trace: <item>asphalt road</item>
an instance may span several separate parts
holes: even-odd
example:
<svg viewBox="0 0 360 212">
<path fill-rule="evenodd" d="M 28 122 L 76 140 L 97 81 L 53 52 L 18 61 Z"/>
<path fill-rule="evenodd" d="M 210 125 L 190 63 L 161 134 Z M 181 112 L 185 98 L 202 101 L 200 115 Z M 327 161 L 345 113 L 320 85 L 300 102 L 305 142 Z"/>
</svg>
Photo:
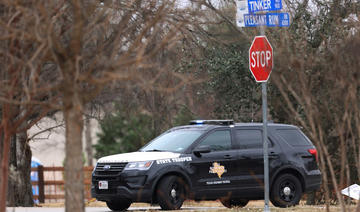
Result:
<svg viewBox="0 0 360 212">
<path fill-rule="evenodd" d="M 64 212 L 65 210 L 64 208 L 60 207 L 13 207 L 15 208 L 8 207 L 6 211 L 7 212 Z M 204 207 L 188 206 L 184 206 L 180 209 L 186 211 L 206 211 L 211 210 L 215 211 L 221 209 L 225 209 L 225 207 Z M 86 207 L 86 212 L 112 212 L 111 210 L 106 207 Z M 132 211 L 143 211 L 156 210 L 160 210 L 160 207 L 131 207 L 127 210 Z"/>
</svg>

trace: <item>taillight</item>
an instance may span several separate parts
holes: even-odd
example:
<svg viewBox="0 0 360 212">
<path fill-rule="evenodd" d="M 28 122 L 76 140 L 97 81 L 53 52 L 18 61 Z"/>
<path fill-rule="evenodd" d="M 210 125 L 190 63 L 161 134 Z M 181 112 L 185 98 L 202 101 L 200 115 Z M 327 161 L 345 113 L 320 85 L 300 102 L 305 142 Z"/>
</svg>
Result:
<svg viewBox="0 0 360 212">
<path fill-rule="evenodd" d="M 315 156 L 317 163 L 318 161 L 317 150 L 315 149 L 308 149 L 308 152 L 314 156 Z"/>
</svg>

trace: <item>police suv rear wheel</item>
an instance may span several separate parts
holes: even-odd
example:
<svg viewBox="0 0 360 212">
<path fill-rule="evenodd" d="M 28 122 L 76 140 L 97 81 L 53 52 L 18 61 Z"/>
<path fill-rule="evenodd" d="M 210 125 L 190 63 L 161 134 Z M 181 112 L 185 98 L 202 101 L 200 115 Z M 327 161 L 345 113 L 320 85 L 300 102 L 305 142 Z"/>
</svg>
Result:
<svg viewBox="0 0 360 212">
<path fill-rule="evenodd" d="M 250 200 L 244 199 L 235 199 L 225 198 L 221 198 L 220 201 L 225 207 L 230 208 L 238 207 L 242 207 L 246 206 L 249 201 Z"/>
<path fill-rule="evenodd" d="M 106 203 L 108 207 L 109 208 L 113 211 L 122 211 L 126 210 L 130 207 L 131 203 L 131 201 L 126 199 L 121 199 L 117 200 L 107 201 Z"/>
<path fill-rule="evenodd" d="M 185 184 L 181 177 L 173 176 L 166 176 L 160 181 L 156 191 L 157 199 L 161 209 L 166 210 L 175 210 L 180 209 L 185 199 Z"/>
<path fill-rule="evenodd" d="M 272 189 L 270 195 L 270 199 L 273 205 L 277 207 L 282 207 L 282 208 L 294 206 L 298 204 L 300 200 L 302 193 L 302 188 L 301 183 L 297 177 L 291 174 L 283 174 L 276 179 L 274 185 L 273 183 Z"/>
</svg>

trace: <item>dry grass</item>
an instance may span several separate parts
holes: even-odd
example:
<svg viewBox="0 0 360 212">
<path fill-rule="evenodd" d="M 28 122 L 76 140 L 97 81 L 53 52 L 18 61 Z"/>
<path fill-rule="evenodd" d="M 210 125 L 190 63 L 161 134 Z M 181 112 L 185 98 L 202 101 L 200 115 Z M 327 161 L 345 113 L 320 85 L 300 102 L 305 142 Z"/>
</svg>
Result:
<svg viewBox="0 0 360 212">
<path fill-rule="evenodd" d="M 237 208 L 230 210 L 226 208 L 218 201 L 203 201 L 199 202 L 191 201 L 185 201 L 183 207 L 183 211 L 203 211 L 205 210 L 197 207 L 214 207 L 213 211 L 243 211 L 258 212 L 263 211 L 264 201 L 250 201 L 246 207 L 242 208 Z M 325 205 L 307 206 L 304 202 L 300 202 L 298 206 L 290 208 L 279 208 L 273 207 L 270 203 L 271 211 L 274 212 L 283 212 L 287 211 L 304 212 L 316 212 L 325 211 Z M 104 202 L 97 201 L 94 199 L 86 202 L 86 207 L 107 207 Z M 46 203 L 38 205 L 40 207 L 65 207 L 63 202 L 58 203 Z M 134 203 L 130 206 L 133 208 L 139 208 L 150 207 L 150 204 L 142 203 Z M 331 212 L 336 212 L 341 210 L 339 206 L 331 206 L 330 209 Z M 354 205 L 349 206 L 349 211 L 356 211 L 356 206 Z M 147 211 L 156 211 L 157 209 L 150 208 L 152 209 L 147 209 Z"/>
</svg>

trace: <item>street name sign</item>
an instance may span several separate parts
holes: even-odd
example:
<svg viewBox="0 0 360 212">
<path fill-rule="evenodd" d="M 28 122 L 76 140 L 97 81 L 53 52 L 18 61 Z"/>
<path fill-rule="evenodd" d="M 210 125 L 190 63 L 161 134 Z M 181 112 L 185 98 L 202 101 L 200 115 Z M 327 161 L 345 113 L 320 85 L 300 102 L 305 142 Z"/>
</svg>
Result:
<svg viewBox="0 0 360 212">
<path fill-rule="evenodd" d="M 239 27 L 245 27 L 244 16 L 244 15 L 249 13 L 248 8 L 248 4 L 246 0 L 236 0 L 236 7 L 237 11 L 236 16 L 236 25 Z"/>
<path fill-rule="evenodd" d="M 281 10 L 282 8 L 282 1 L 280 0 L 248 0 L 248 9 L 249 13 L 253 13 L 263 11 L 270 11 Z"/>
<path fill-rule="evenodd" d="M 239 27 L 256 27 L 260 26 L 275 27 L 288 27 L 290 24 L 290 18 L 289 13 L 278 13 L 274 12 L 268 13 L 257 13 L 263 11 L 274 11 L 282 9 L 282 0 L 236 0 L 236 7 L 237 11 L 236 16 L 236 25 Z"/>
<path fill-rule="evenodd" d="M 257 82 L 267 82 L 267 79 L 268 80 L 273 67 L 273 50 L 271 45 L 266 37 L 267 36 L 256 36 L 253 41 L 251 46 L 249 50 L 249 68 L 252 74 Z"/>
<path fill-rule="evenodd" d="M 267 26 L 268 27 L 288 27 L 290 24 L 290 17 L 288 13 L 268 13 L 264 14 L 244 14 L 244 26 L 247 27 Z"/>
</svg>

